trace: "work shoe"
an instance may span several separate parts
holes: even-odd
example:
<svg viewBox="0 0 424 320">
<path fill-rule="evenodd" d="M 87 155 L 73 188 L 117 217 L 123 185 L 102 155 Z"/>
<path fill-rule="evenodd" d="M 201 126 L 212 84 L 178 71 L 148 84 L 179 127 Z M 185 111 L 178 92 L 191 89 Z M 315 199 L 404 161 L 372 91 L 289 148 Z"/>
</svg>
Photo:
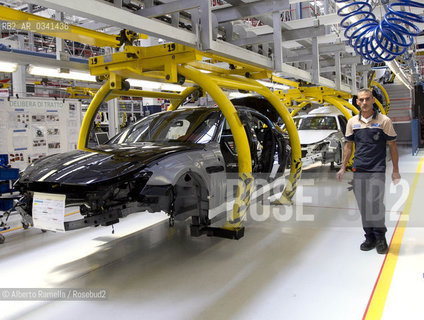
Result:
<svg viewBox="0 0 424 320">
<path fill-rule="evenodd" d="M 380 239 L 376 241 L 376 249 L 379 254 L 386 254 L 388 250 L 388 246 L 386 240 L 387 239 Z"/>
<path fill-rule="evenodd" d="M 368 251 L 376 247 L 376 242 L 375 240 L 367 239 L 360 245 L 360 250 L 364 251 Z"/>
</svg>

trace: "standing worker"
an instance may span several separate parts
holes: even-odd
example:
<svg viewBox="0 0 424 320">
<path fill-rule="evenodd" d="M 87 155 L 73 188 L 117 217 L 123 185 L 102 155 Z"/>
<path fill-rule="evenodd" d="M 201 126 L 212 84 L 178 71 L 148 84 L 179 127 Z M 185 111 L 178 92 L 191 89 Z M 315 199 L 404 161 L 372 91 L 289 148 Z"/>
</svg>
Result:
<svg viewBox="0 0 424 320">
<path fill-rule="evenodd" d="M 375 248 L 379 254 L 385 254 L 388 248 L 385 236 L 387 229 L 385 225 L 385 207 L 384 202 L 386 159 L 386 142 L 389 146 L 393 167 L 392 180 L 396 185 L 400 179 L 398 164 L 398 152 L 396 142 L 396 135 L 390 118 L 374 110 L 373 105 L 375 100 L 370 89 L 360 89 L 358 93 L 357 104 L 360 108 L 359 114 L 349 119 L 346 130 L 346 142 L 344 147 L 342 168 L 337 172 L 337 180 L 341 180 L 344 174 L 353 150 L 353 143 L 355 143 L 355 153 L 353 167 L 353 189 L 361 215 L 363 228 L 365 232 L 365 240 L 360 246 L 360 250 L 367 251 Z"/>
</svg>

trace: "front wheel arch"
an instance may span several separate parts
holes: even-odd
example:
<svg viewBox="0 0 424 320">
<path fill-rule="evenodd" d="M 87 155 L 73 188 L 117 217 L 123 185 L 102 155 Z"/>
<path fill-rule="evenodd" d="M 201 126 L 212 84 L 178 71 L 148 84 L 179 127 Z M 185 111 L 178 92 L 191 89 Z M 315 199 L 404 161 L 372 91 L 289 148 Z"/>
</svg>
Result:
<svg viewBox="0 0 424 320">
<path fill-rule="evenodd" d="M 199 217 L 200 222 L 205 225 L 208 221 L 209 203 L 209 192 L 205 182 L 198 174 L 192 171 L 184 172 L 172 187 L 172 192 L 171 215 L 175 216 L 179 220 L 184 220 L 190 216 L 195 217 Z"/>
</svg>

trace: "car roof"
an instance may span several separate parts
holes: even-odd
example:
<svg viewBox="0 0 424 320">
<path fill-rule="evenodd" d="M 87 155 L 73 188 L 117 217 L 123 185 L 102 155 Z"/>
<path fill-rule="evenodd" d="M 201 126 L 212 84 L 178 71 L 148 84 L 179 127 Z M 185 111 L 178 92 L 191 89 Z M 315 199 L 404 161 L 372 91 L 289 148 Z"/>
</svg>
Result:
<svg viewBox="0 0 424 320">
<path fill-rule="evenodd" d="M 273 106 L 265 97 L 261 96 L 248 96 L 241 98 L 234 98 L 230 100 L 232 102 L 236 109 L 242 109 L 251 111 L 255 111 L 259 114 L 263 115 L 276 124 L 280 117 L 278 113 Z M 185 108 L 203 108 L 210 109 L 214 108 L 219 109 L 218 107 L 194 107 L 186 106 L 176 109 L 179 110 Z"/>
<path fill-rule="evenodd" d="M 340 115 L 344 115 L 335 107 L 331 106 L 323 106 L 325 107 L 320 107 L 316 109 L 313 110 L 307 114 L 303 115 L 295 116 L 294 118 L 316 117 L 319 116 L 332 116 L 336 117 Z"/>
<path fill-rule="evenodd" d="M 185 106 L 183 107 L 177 108 L 177 109 L 173 111 L 181 111 L 181 112 L 185 110 L 195 110 L 214 111 L 222 111 L 216 106 Z M 255 113 L 260 114 L 268 118 L 269 119 L 266 114 L 264 114 L 257 110 L 248 106 L 242 106 L 238 105 L 234 107 L 237 109 L 235 110 L 243 110 Z M 165 111 L 163 112 L 168 112 L 166 111 Z"/>
</svg>

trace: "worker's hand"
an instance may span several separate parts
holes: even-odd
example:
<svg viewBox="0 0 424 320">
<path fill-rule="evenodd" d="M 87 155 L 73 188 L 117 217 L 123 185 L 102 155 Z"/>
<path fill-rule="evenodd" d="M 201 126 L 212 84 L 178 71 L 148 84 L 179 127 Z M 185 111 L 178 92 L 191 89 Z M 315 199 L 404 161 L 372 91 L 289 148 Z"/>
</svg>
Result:
<svg viewBox="0 0 424 320">
<path fill-rule="evenodd" d="M 392 180 L 394 184 L 395 185 L 399 183 L 401 178 L 401 177 L 399 172 L 393 172 L 392 175 Z"/>
<path fill-rule="evenodd" d="M 345 172 L 345 168 L 341 168 L 337 173 L 336 175 L 338 180 L 341 181 L 343 176 Z"/>
</svg>

